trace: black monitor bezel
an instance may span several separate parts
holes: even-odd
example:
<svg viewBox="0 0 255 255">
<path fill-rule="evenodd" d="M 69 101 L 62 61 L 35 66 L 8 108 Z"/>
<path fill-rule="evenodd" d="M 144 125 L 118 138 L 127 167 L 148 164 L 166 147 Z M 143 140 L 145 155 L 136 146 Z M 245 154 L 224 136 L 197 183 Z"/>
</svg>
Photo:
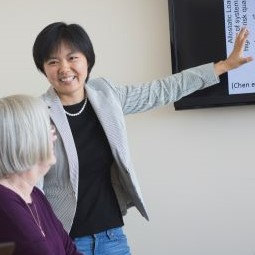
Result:
<svg viewBox="0 0 255 255">
<path fill-rule="evenodd" d="M 219 61 L 226 58 L 225 30 L 224 23 L 224 4 L 223 0 L 168 0 L 169 12 L 170 37 L 172 64 L 172 74 L 177 73 L 188 68 L 206 63 Z M 175 109 L 180 110 L 198 108 L 227 106 L 255 104 L 255 93 L 251 93 L 234 95 L 228 95 L 228 78 L 226 73 L 220 77 L 220 82 L 219 84 L 191 94 L 174 103 Z M 190 39 L 189 49 L 193 55 L 196 50 L 196 44 L 200 44 L 207 48 L 206 42 L 213 42 L 214 48 L 212 47 L 204 50 L 200 55 L 196 55 L 195 58 L 190 60 L 187 57 L 184 61 L 180 52 L 182 42 Z M 196 7 L 201 8 L 201 15 L 197 15 L 193 11 Z M 181 16 L 186 14 L 185 19 L 192 19 L 191 22 L 186 22 L 186 26 Z M 202 33 L 200 39 L 198 33 Z M 186 16 L 190 14 L 190 18 Z M 195 34 L 191 33 L 195 30 Z M 185 4 L 188 5 L 185 9 Z M 212 17 L 218 17 L 215 19 Z"/>
</svg>

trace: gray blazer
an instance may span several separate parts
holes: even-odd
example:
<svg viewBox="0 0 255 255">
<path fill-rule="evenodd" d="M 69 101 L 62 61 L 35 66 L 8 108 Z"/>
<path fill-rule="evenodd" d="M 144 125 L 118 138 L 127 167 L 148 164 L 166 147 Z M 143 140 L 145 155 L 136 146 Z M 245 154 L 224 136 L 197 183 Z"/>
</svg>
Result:
<svg viewBox="0 0 255 255">
<path fill-rule="evenodd" d="M 118 86 L 111 82 L 103 78 L 99 78 L 91 80 L 85 85 L 87 95 L 107 136 L 114 158 L 114 162 L 111 169 L 111 175 L 112 183 L 122 214 L 125 215 L 130 207 L 135 206 L 142 215 L 148 220 L 148 216 L 146 210 L 144 202 L 131 160 L 128 145 L 124 115 L 134 113 L 146 111 L 175 101 L 199 89 L 205 88 L 219 82 L 219 78 L 215 75 L 214 70 L 213 63 L 208 64 L 186 70 L 180 73 L 158 80 L 135 86 Z M 62 223 L 65 229 L 69 232 L 71 228 L 76 209 L 78 189 L 79 166 L 77 152 L 68 121 L 60 100 L 54 89 L 51 86 L 48 91 L 41 97 L 49 107 L 51 118 L 55 125 L 57 130 L 58 139 L 55 146 L 55 150 L 57 162 L 47 174 L 41 184 L 47 198 L 51 204 L 55 213 Z"/>
</svg>

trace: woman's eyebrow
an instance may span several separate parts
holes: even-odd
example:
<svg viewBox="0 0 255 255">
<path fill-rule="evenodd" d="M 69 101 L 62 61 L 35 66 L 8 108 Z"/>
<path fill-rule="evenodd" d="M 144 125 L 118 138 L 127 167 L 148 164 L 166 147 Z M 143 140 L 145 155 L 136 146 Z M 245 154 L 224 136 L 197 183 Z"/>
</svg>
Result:
<svg viewBox="0 0 255 255">
<path fill-rule="evenodd" d="M 69 52 L 66 56 L 69 56 L 78 52 L 77 50 L 73 50 Z M 49 57 L 48 60 L 57 59 L 58 59 L 57 56 L 55 56 L 53 55 Z"/>
</svg>

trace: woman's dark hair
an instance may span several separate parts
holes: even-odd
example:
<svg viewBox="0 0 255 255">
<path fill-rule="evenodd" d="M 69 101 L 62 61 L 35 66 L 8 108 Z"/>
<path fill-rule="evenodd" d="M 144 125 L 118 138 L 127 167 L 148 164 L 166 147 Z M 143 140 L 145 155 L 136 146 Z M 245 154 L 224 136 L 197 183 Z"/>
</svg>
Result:
<svg viewBox="0 0 255 255">
<path fill-rule="evenodd" d="M 57 22 L 49 25 L 44 28 L 37 36 L 33 46 L 33 56 L 36 67 L 45 75 L 44 67 L 43 66 L 45 61 L 49 59 L 52 53 L 56 51 L 61 44 L 63 42 L 67 43 L 70 47 L 83 53 L 87 60 L 88 66 L 86 82 L 88 81 L 90 73 L 95 62 L 95 56 L 92 43 L 88 35 L 85 31 L 80 25 L 76 24 L 71 24 L 67 25 L 66 23 L 62 22 Z"/>
</svg>

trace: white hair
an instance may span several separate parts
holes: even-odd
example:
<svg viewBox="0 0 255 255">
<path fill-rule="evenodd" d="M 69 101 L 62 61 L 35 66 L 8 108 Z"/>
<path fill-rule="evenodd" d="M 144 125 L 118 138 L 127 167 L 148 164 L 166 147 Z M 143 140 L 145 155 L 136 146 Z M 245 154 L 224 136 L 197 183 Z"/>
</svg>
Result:
<svg viewBox="0 0 255 255">
<path fill-rule="evenodd" d="M 0 99 L 0 179 L 11 174 L 29 170 L 36 164 L 40 162 L 45 162 L 49 159 L 51 154 L 50 149 L 50 120 L 47 107 L 41 99 L 25 95 L 16 95 L 3 98 Z"/>
</svg>

